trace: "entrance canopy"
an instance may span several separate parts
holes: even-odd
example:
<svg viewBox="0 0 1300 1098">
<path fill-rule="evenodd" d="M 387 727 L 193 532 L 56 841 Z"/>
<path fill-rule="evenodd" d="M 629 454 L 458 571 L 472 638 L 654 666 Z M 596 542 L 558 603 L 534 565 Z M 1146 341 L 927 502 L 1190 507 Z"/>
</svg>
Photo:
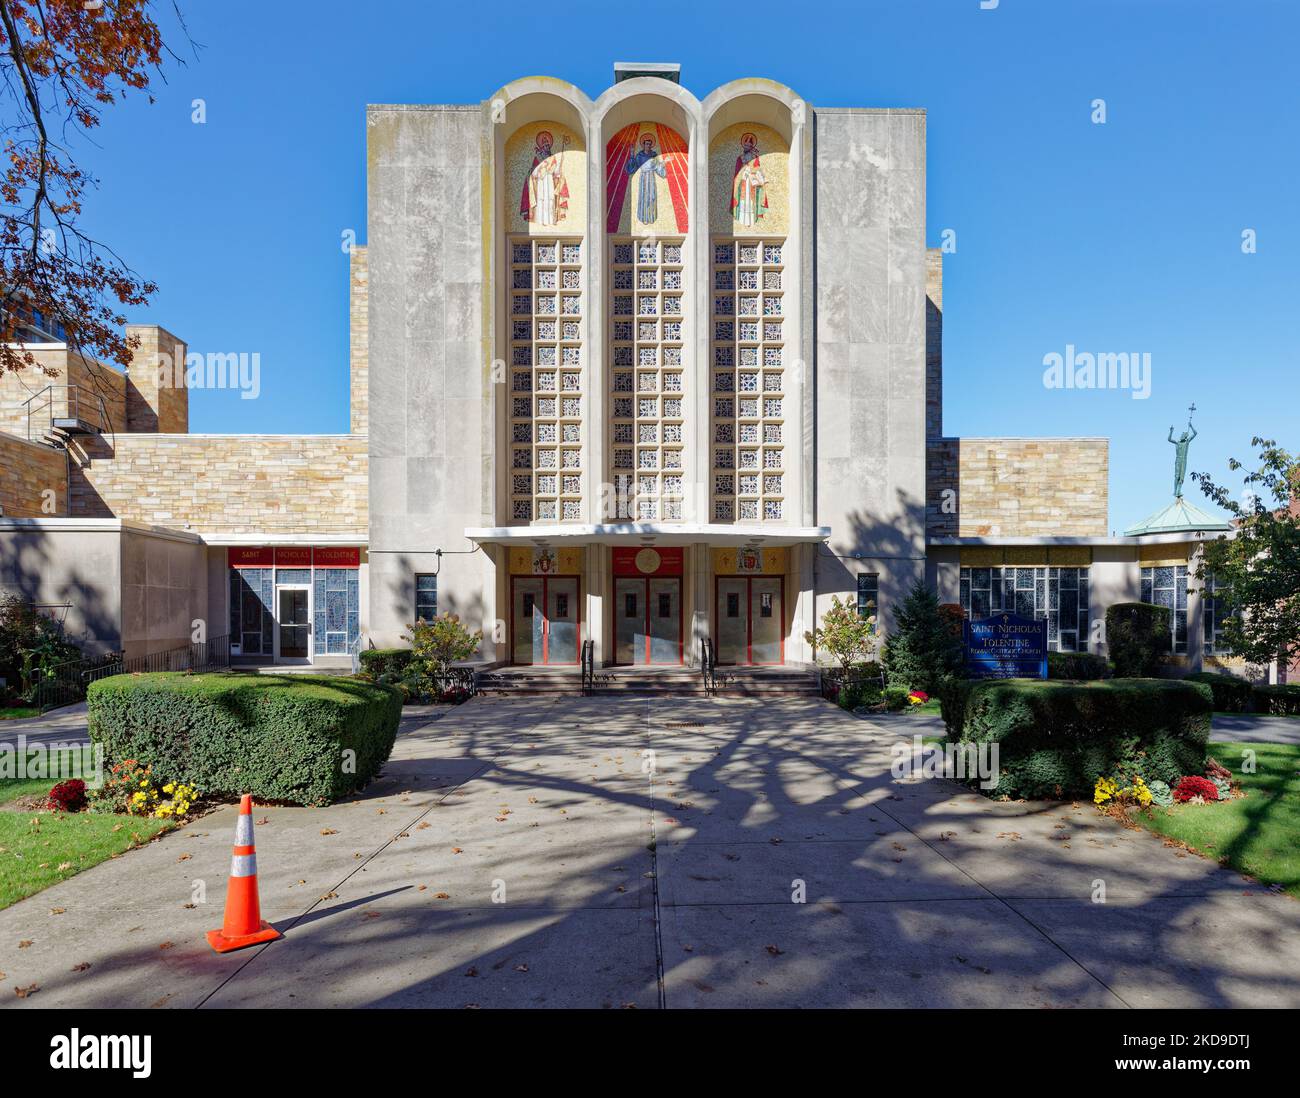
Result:
<svg viewBox="0 0 1300 1098">
<path fill-rule="evenodd" d="M 753 524 L 653 523 L 629 523 L 586 525 L 566 523 L 500 527 L 465 528 L 465 538 L 482 545 L 538 545 L 572 543 L 622 545 L 706 543 L 718 546 L 767 546 L 771 547 L 823 542 L 831 536 L 830 527 L 799 527 Z"/>
</svg>

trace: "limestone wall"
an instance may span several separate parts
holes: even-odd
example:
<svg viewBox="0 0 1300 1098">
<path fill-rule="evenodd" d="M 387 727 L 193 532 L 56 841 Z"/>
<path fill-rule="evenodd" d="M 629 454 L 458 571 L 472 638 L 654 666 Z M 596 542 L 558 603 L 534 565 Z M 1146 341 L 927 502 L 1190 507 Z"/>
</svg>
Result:
<svg viewBox="0 0 1300 1098">
<path fill-rule="evenodd" d="M 1029 439 L 998 438 L 940 438 L 928 442 L 926 508 L 927 534 L 931 537 L 1016 536 L 1104 536 L 1108 534 L 1108 441 L 1094 438 Z"/>
<path fill-rule="evenodd" d="M 86 413 L 96 407 L 88 402 L 97 394 L 103 398 L 110 423 L 115 432 L 126 430 L 126 380 L 123 374 L 111 367 L 87 361 L 58 344 L 43 348 L 30 347 L 38 365 L 20 371 L 0 373 L 0 431 L 27 438 L 27 414 L 23 403 L 49 386 L 53 386 L 54 415 L 61 417 L 68 414 L 68 385 L 78 386 L 82 391 L 82 418 L 94 419 Z M 40 411 L 41 426 L 48 426 L 49 411 Z M 54 376 L 45 373 L 42 368 L 54 370 Z"/>
<path fill-rule="evenodd" d="M 358 435 L 368 434 L 369 408 L 369 274 L 367 249 L 362 246 L 354 246 L 350 260 L 350 325 L 350 391 L 351 433 Z"/>
<path fill-rule="evenodd" d="M 63 452 L 42 444 L 32 443 L 16 436 L 0 432 L 0 513 L 7 518 L 35 517 L 67 514 L 67 480 L 65 456 Z M 42 504 L 46 498 L 52 500 L 52 508 L 43 509 Z M 55 493 L 51 498 L 41 495 L 48 489 Z"/>
<path fill-rule="evenodd" d="M 318 533 L 354 534 L 364 540 L 368 523 L 366 438 L 358 436 L 128 434 L 117 436 L 115 450 L 103 439 L 74 457 L 71 474 L 72 515 L 127 519 L 209 535 L 294 531 L 307 543 Z"/>
</svg>

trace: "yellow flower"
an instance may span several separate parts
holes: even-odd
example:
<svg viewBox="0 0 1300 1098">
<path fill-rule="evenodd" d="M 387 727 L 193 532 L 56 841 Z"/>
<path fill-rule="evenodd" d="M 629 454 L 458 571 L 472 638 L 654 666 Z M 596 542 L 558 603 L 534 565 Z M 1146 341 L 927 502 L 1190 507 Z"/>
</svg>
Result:
<svg viewBox="0 0 1300 1098">
<path fill-rule="evenodd" d="M 175 788 L 174 783 L 168 783 L 162 787 L 162 791 L 167 794 L 172 794 Z"/>
</svg>

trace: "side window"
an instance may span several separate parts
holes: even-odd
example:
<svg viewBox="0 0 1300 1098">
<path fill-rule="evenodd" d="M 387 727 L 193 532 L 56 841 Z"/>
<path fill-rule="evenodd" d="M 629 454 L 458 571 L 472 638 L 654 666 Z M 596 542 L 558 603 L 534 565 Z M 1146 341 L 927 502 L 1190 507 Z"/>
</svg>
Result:
<svg viewBox="0 0 1300 1098">
<path fill-rule="evenodd" d="M 433 574 L 415 574 L 415 620 L 432 621 L 437 615 L 437 576 Z"/>
<path fill-rule="evenodd" d="M 857 608 L 858 616 L 863 619 L 878 617 L 878 587 L 879 575 L 875 573 L 862 573 L 857 576 Z"/>
</svg>

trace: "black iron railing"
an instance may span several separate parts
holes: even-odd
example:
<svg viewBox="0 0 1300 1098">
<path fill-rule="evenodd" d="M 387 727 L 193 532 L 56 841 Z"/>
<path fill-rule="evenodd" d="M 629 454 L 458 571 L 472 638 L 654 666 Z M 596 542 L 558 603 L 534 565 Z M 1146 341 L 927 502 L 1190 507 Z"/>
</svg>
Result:
<svg viewBox="0 0 1300 1098">
<path fill-rule="evenodd" d="M 87 672 L 116 661 L 119 656 L 115 653 L 92 657 L 80 657 L 41 668 L 33 673 L 33 682 L 27 696 L 31 705 L 43 711 L 75 703 L 84 699 L 87 682 L 85 676 Z"/>
<path fill-rule="evenodd" d="M 591 696 L 595 690 L 595 647 L 594 640 L 583 641 L 581 655 L 582 692 L 583 696 Z"/>
<path fill-rule="evenodd" d="M 860 667 L 852 667 L 846 670 L 841 667 L 818 667 L 819 689 L 822 696 L 832 701 L 836 700 L 842 690 L 851 689 L 860 685 L 869 684 L 883 690 L 886 682 L 886 677 L 883 670 L 871 670 Z"/>
<path fill-rule="evenodd" d="M 449 666 L 437 679 L 439 691 L 443 695 L 454 693 L 463 693 L 468 697 L 474 697 L 478 692 L 478 673 L 473 666 Z"/>
<path fill-rule="evenodd" d="M 176 671 L 205 671 L 230 667 L 230 635 L 224 635 L 208 640 L 129 659 L 120 656 L 82 673 L 86 684 L 111 675 Z"/>
<path fill-rule="evenodd" d="M 712 696 L 716 691 L 717 685 L 716 662 L 716 654 L 711 638 L 703 637 L 700 641 L 700 661 L 702 680 L 706 695 Z"/>
</svg>

